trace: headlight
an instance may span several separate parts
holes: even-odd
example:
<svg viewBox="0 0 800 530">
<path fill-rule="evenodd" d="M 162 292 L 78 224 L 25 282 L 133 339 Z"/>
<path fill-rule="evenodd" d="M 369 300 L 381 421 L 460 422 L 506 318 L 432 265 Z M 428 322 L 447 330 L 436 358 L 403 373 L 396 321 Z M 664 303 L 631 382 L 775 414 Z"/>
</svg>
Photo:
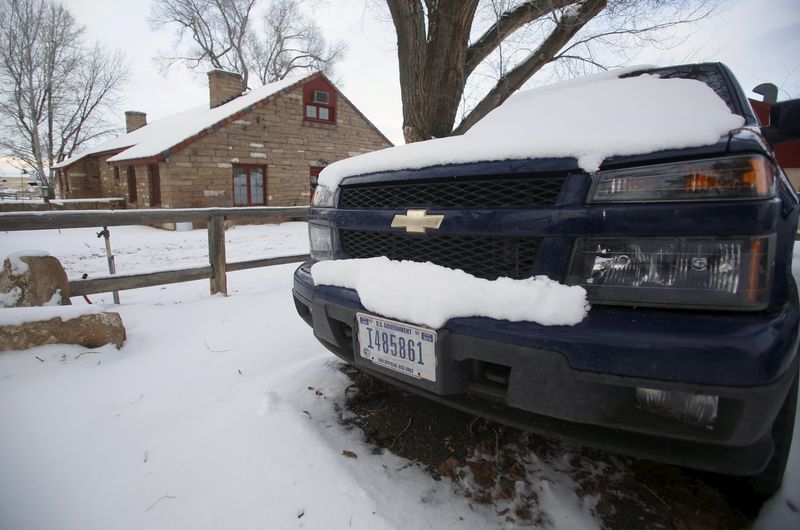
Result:
<svg viewBox="0 0 800 530">
<path fill-rule="evenodd" d="M 312 201 L 312 206 L 319 207 L 334 207 L 335 191 L 319 184 L 315 189 Z"/>
<path fill-rule="evenodd" d="M 775 168 L 763 155 L 729 157 L 598 172 L 595 176 L 589 196 L 589 203 L 618 202 L 642 202 L 739 199 L 749 199 L 775 196 Z"/>
<path fill-rule="evenodd" d="M 763 309 L 768 304 L 772 251 L 772 237 L 701 239 L 670 239 L 662 238 L 629 240 L 619 239 L 580 239 L 576 242 L 566 283 L 585 287 L 590 302 L 642 306 L 669 306 L 729 309 Z"/>
<path fill-rule="evenodd" d="M 330 227 L 313 224 L 309 223 L 309 230 L 310 254 L 313 260 L 324 260 L 333 259 L 333 254 L 332 231 Z"/>
</svg>

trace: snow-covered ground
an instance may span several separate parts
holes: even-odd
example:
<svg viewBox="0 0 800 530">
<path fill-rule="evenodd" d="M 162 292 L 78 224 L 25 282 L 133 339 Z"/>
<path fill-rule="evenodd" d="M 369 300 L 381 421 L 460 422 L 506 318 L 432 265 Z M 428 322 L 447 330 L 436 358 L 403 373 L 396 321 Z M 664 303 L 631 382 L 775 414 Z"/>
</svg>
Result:
<svg viewBox="0 0 800 530">
<path fill-rule="evenodd" d="M 121 314 L 129 337 L 120 351 L 111 346 L 95 349 L 54 345 L 0 355 L 0 529 L 26 529 L 323 528 L 401 529 L 514 527 L 488 506 L 469 505 L 448 479 L 437 481 L 417 467 L 387 452 L 376 455 L 355 430 L 347 430 L 338 423 L 333 403 L 341 399 L 350 380 L 338 370 L 338 361 L 318 344 L 293 307 L 291 291 L 292 264 L 229 274 L 230 297 L 209 296 L 207 280 L 122 292 L 120 306 L 107 306 Z M 118 270 L 128 272 L 198 265 L 206 263 L 206 231 L 170 232 L 140 227 L 111 228 Z M 92 230 L 74 230 L 0 233 L 0 254 L 39 248 L 61 259 L 71 277 L 106 274 L 103 243 Z M 237 227 L 227 232 L 229 261 L 307 252 L 306 227 L 301 222 L 280 225 Z M 557 529 L 601 527 L 577 492 L 566 470 L 547 469 L 549 480 L 541 482 L 540 507 Z M 800 507 L 800 456 L 795 445 L 784 489 L 765 509 L 756 528 L 800 527 L 800 517 L 788 508 L 787 500 Z M 110 302 L 110 294 L 89 297 L 96 303 Z"/>
</svg>

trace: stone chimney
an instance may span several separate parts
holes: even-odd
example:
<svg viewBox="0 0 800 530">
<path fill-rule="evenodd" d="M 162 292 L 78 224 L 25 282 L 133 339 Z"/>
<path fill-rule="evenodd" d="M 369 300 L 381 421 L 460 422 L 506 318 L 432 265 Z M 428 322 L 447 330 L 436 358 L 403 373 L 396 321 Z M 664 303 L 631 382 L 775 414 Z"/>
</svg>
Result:
<svg viewBox="0 0 800 530">
<path fill-rule="evenodd" d="M 241 75 L 237 73 L 220 70 L 213 70 L 208 72 L 208 77 L 210 104 L 210 108 L 215 108 L 241 95 L 243 91 L 243 81 Z"/>
<path fill-rule="evenodd" d="M 126 132 L 129 133 L 142 127 L 147 125 L 146 114 L 142 112 L 136 111 L 126 111 L 125 114 L 126 128 Z"/>
</svg>

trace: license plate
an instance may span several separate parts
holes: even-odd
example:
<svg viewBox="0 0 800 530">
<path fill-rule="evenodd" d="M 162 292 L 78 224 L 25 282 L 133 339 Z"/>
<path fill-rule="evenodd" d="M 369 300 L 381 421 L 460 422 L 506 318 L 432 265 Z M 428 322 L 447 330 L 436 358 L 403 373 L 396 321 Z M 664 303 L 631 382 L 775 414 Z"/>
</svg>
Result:
<svg viewBox="0 0 800 530">
<path fill-rule="evenodd" d="M 361 357 L 369 360 L 375 364 L 415 378 L 436 381 L 436 358 L 435 354 L 436 332 L 430 329 L 360 313 L 357 313 L 359 350 Z"/>
</svg>

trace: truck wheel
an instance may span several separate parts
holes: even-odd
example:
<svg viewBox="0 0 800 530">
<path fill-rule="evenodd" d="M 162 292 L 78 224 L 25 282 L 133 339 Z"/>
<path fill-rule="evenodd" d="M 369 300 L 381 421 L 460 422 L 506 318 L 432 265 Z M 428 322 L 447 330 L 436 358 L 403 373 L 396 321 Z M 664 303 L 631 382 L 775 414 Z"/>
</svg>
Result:
<svg viewBox="0 0 800 530">
<path fill-rule="evenodd" d="M 767 466 L 761 473 L 753 476 L 741 478 L 736 488 L 736 496 L 746 510 L 757 513 L 761 506 L 780 489 L 791 446 L 798 394 L 798 375 L 796 374 L 786 398 L 772 426 L 772 436 L 775 447 L 774 453 Z"/>
</svg>

